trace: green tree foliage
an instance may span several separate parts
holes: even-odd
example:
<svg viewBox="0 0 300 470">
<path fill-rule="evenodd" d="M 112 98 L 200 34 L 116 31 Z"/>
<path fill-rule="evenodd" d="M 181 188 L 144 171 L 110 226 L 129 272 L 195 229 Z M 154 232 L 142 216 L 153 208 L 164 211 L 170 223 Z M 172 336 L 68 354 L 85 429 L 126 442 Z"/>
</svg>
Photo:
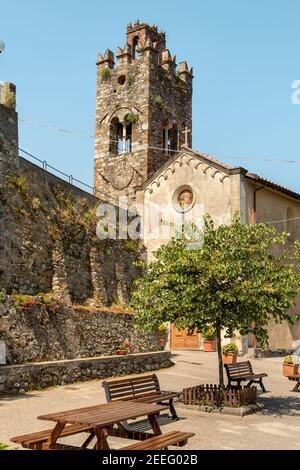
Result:
<svg viewBox="0 0 300 470">
<path fill-rule="evenodd" d="M 156 252 L 154 262 L 140 263 L 143 270 L 143 276 L 137 280 L 131 304 L 138 314 L 139 323 L 146 331 L 157 329 L 162 322 L 170 322 L 180 329 L 187 328 L 192 332 L 195 328 L 200 332 L 210 325 L 216 329 L 218 348 L 220 384 L 223 384 L 223 369 L 221 349 L 221 330 L 224 329 L 227 337 L 232 337 L 236 329 L 243 335 L 254 333 L 263 346 L 267 346 L 268 340 L 267 324 L 272 320 L 279 323 L 285 320 L 293 323 L 296 319 L 287 312 L 294 304 L 295 298 L 299 292 L 300 278 L 299 270 L 300 250 L 296 242 L 294 249 L 285 250 L 286 233 L 278 234 L 274 228 L 265 224 L 249 225 L 241 224 L 237 214 L 231 226 L 223 225 L 215 228 L 210 216 L 205 216 L 203 244 L 197 247 L 193 242 L 197 234 L 195 228 L 184 232 L 181 238 L 174 238 Z"/>
</svg>

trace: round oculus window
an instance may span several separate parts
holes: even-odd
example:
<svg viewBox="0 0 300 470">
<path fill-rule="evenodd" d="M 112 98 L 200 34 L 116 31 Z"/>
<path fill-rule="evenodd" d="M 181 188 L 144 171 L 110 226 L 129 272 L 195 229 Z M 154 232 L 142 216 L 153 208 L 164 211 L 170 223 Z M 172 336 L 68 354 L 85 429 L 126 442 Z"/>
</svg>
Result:
<svg viewBox="0 0 300 470">
<path fill-rule="evenodd" d="M 190 187 L 188 186 L 182 186 L 176 190 L 173 196 L 173 205 L 175 209 L 179 212 L 186 212 L 190 210 L 193 206 L 195 201 L 195 197 L 194 193 Z"/>
</svg>

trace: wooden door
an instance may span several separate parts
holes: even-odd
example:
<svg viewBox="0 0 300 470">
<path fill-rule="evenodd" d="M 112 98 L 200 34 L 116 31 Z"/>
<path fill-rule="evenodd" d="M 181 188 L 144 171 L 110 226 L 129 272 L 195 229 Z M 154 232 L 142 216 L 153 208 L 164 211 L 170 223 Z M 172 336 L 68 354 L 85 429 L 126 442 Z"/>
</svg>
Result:
<svg viewBox="0 0 300 470">
<path fill-rule="evenodd" d="M 173 326 L 171 328 L 171 349 L 199 349 L 200 347 L 200 336 L 199 334 L 195 332 L 191 335 L 188 335 L 188 331 L 187 329 L 181 330 L 179 330 Z"/>
</svg>

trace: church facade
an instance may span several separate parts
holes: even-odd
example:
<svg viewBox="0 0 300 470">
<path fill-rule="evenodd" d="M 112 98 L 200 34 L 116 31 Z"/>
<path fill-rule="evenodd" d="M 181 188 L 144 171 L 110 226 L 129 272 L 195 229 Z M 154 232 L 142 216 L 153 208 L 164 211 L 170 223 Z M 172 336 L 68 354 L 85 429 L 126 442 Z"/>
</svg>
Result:
<svg viewBox="0 0 300 470">
<path fill-rule="evenodd" d="M 277 184 L 251 173 L 244 168 L 228 166 L 210 156 L 192 149 L 192 90 L 193 72 L 186 62 L 180 62 L 177 68 L 176 59 L 166 47 L 166 35 L 153 26 L 138 21 L 127 26 L 125 47 L 117 49 L 116 66 L 114 53 L 108 49 L 103 55 L 98 54 L 95 143 L 94 181 L 96 196 L 117 206 L 121 197 L 126 197 L 129 205 L 135 203 L 142 221 L 144 243 L 150 260 L 154 251 L 174 235 L 177 226 L 185 222 L 201 223 L 203 215 L 208 213 L 217 225 L 230 223 L 235 213 L 239 212 L 243 223 L 271 223 L 279 231 L 289 231 L 289 243 L 300 238 L 300 226 L 295 219 L 300 218 L 300 195 Z M 276 349 L 290 349 L 294 340 L 300 339 L 300 323 L 293 326 L 286 323 L 281 325 L 269 324 L 270 347 Z M 198 348 L 201 342 L 198 334 L 188 338 L 186 332 L 173 331 L 171 347 Z M 246 346 L 253 346 L 253 338 L 248 337 Z"/>
</svg>

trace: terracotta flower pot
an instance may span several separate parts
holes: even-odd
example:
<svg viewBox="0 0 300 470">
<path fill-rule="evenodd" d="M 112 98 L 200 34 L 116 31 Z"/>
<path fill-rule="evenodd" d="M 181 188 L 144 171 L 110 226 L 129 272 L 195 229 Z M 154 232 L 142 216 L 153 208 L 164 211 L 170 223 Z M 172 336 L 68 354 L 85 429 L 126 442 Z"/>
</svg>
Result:
<svg viewBox="0 0 300 470">
<path fill-rule="evenodd" d="M 224 353 L 223 351 L 222 356 L 223 365 L 224 364 L 235 364 L 237 360 L 237 354 L 235 353 Z"/>
<path fill-rule="evenodd" d="M 216 340 L 205 340 L 203 341 L 204 351 L 207 352 L 215 352 L 216 350 Z"/>
<path fill-rule="evenodd" d="M 127 355 L 128 353 L 128 351 L 126 350 L 117 350 L 116 353 L 118 355 Z"/>
<path fill-rule="evenodd" d="M 283 376 L 287 377 L 295 375 L 299 374 L 298 373 L 298 369 L 299 365 L 297 364 L 287 364 L 283 363 Z"/>
<path fill-rule="evenodd" d="M 166 339 L 164 338 L 160 338 L 159 341 L 161 347 L 164 348 L 165 348 L 166 344 Z"/>
</svg>

